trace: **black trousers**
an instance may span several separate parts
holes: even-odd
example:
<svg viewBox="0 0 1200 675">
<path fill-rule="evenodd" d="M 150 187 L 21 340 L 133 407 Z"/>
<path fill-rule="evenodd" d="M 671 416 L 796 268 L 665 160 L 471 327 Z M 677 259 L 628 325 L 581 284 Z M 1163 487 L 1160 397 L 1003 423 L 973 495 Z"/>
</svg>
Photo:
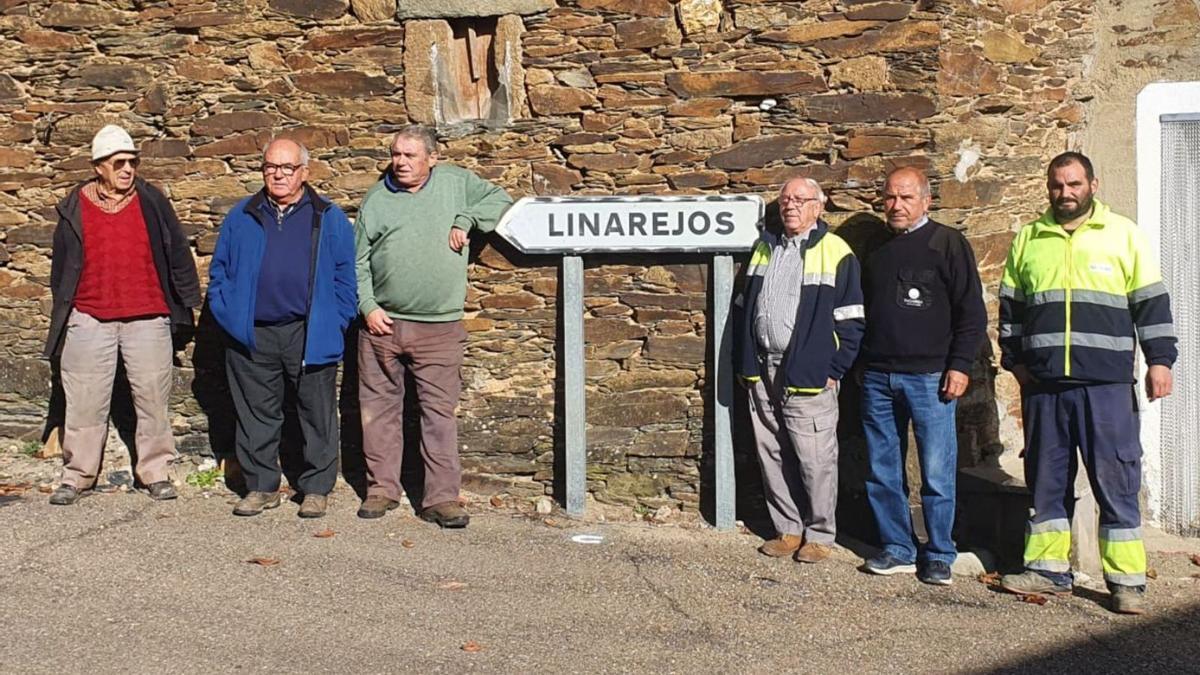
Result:
<svg viewBox="0 0 1200 675">
<path fill-rule="evenodd" d="M 305 335 L 303 321 L 283 325 L 255 327 L 256 350 L 252 355 L 236 346 L 226 350 L 226 370 L 235 409 L 237 413 L 235 451 L 250 491 L 277 492 L 281 483 L 280 442 L 285 415 L 284 408 L 288 388 L 295 392 L 296 410 L 304 443 L 303 452 L 305 466 L 295 487 L 303 494 L 327 495 L 334 486 L 337 474 L 338 432 L 336 413 L 336 363 L 301 369 Z"/>
</svg>

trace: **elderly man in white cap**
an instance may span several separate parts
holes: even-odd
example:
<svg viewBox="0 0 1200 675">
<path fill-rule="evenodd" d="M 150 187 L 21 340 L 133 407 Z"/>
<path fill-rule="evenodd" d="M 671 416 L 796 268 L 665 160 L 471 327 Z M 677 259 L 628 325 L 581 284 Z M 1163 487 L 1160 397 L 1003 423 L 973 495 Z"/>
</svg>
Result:
<svg viewBox="0 0 1200 675">
<path fill-rule="evenodd" d="M 95 176 L 73 189 L 57 206 L 59 220 L 54 233 L 51 278 L 53 306 L 45 357 L 58 358 L 66 403 L 63 445 L 64 466 L 61 484 L 51 495 L 50 504 L 70 505 L 95 484 L 100 471 L 118 355 L 124 360 L 137 417 L 135 441 L 138 458 L 135 474 L 154 500 L 172 499 L 178 496 L 166 473 L 176 451 L 167 408 L 173 380 L 173 328 L 193 324 L 192 308 L 200 305 L 199 281 L 190 249 L 175 212 L 162 192 L 138 177 L 139 153 L 129 134 L 119 126 L 107 125 L 94 136 L 91 155 Z"/>
</svg>

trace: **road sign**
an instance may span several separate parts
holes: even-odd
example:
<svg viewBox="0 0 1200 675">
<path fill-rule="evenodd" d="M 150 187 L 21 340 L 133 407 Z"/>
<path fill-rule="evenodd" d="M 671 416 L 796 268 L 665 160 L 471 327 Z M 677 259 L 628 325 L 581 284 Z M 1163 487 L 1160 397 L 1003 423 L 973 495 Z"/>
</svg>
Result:
<svg viewBox="0 0 1200 675">
<path fill-rule="evenodd" d="M 505 214 L 496 228 L 499 234 L 523 252 L 571 254 L 593 252 L 724 252 L 749 250 L 759 235 L 758 227 L 764 208 L 761 198 L 754 195 L 723 195 L 719 196 L 616 196 L 527 197 L 519 199 Z"/>
</svg>

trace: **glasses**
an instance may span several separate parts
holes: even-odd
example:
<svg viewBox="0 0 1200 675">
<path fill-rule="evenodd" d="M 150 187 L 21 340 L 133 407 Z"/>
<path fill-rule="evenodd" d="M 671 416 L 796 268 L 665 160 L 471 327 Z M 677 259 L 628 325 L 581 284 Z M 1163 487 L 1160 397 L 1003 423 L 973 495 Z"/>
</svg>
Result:
<svg viewBox="0 0 1200 675">
<path fill-rule="evenodd" d="M 113 159 L 109 161 L 109 165 L 115 170 L 119 171 L 128 166 L 135 169 L 140 165 L 140 158 L 136 157 L 131 158 L 123 158 Z"/>
<path fill-rule="evenodd" d="M 292 176 L 302 165 L 264 163 L 262 166 L 262 172 L 265 174 L 277 173 L 283 176 L 288 177 Z"/>
<path fill-rule="evenodd" d="M 811 202 L 819 202 L 820 198 L 814 198 L 798 196 L 780 196 L 778 200 L 780 204 L 795 203 L 802 207 Z"/>
</svg>

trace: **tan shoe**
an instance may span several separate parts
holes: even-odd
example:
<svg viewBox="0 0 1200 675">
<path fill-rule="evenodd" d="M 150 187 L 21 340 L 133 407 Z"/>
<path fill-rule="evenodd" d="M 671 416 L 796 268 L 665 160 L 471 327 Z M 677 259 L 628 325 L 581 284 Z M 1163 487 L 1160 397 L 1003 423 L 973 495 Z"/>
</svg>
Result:
<svg viewBox="0 0 1200 675">
<path fill-rule="evenodd" d="M 782 557 L 790 555 L 795 552 L 800 548 L 804 538 L 800 535 L 782 534 L 776 538 L 765 542 L 758 548 L 759 552 L 770 557 Z"/>
<path fill-rule="evenodd" d="M 385 515 L 387 511 L 393 510 L 399 506 L 399 502 L 380 495 L 370 495 L 364 501 L 357 512 L 357 517 L 365 519 L 372 519 L 379 518 Z"/>
<path fill-rule="evenodd" d="M 813 564 L 818 563 L 827 559 L 832 555 L 833 550 L 831 546 L 813 542 L 807 542 L 796 551 L 794 558 L 797 562 Z"/>
<path fill-rule="evenodd" d="M 466 527 L 469 522 L 469 514 L 456 502 L 446 502 L 429 507 L 418 514 L 421 519 L 438 524 L 440 527 L 453 529 Z"/>
<path fill-rule="evenodd" d="M 306 494 L 298 513 L 299 517 L 304 518 L 318 518 L 322 517 L 326 514 L 327 502 L 327 496 L 315 494 Z"/>
<path fill-rule="evenodd" d="M 260 514 L 263 510 L 277 508 L 281 502 L 281 497 L 279 492 L 267 492 L 251 491 L 236 504 L 233 510 L 234 515 L 243 516 L 252 516 Z"/>
</svg>

